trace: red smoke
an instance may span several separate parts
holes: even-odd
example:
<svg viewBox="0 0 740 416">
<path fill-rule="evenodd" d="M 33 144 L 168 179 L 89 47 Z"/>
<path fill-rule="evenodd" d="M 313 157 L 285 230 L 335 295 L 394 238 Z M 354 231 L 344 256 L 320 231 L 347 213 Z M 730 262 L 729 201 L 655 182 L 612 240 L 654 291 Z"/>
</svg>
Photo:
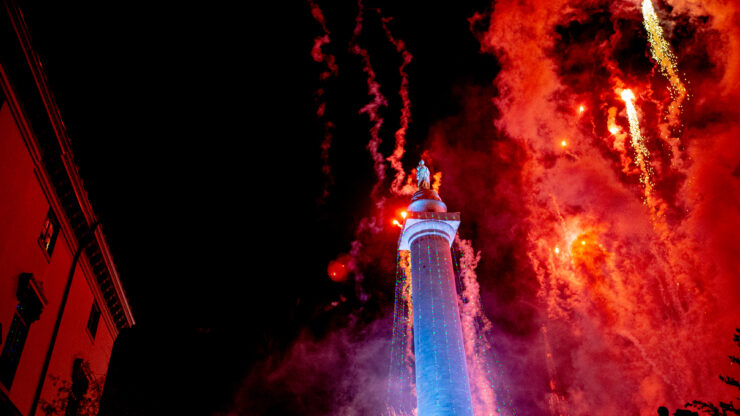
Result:
<svg viewBox="0 0 740 416">
<path fill-rule="evenodd" d="M 717 374 L 733 374 L 726 366 L 733 330 L 739 324 L 740 216 L 740 50 L 739 1 L 653 1 L 665 36 L 674 51 L 688 94 L 680 113 L 676 111 L 666 78 L 652 59 L 639 2 L 502 0 L 470 19 L 471 29 L 478 38 L 483 52 L 495 56 L 501 67 L 491 85 L 462 85 L 455 91 L 461 111 L 430 126 L 428 138 L 419 148 L 430 148 L 436 171 L 444 171 L 444 200 L 451 210 L 462 212 L 461 238 L 473 241 L 463 247 L 466 265 L 469 289 L 481 295 L 462 308 L 467 326 L 481 310 L 495 357 L 498 383 L 495 392 L 486 392 L 480 364 L 471 363 L 477 409 L 491 408 L 490 397 L 505 414 L 597 415 L 654 414 L 660 404 L 675 409 L 692 400 L 731 400 L 733 392 L 717 379 Z M 295 383 L 293 373 L 306 372 L 340 387 L 335 409 L 313 409 L 316 414 L 379 413 L 385 374 L 374 365 L 390 343 L 390 331 L 380 318 L 358 334 L 351 324 L 322 340 L 300 339 L 283 362 L 265 370 L 268 379 L 288 384 L 292 393 L 307 396 L 319 387 Z M 361 59 L 370 101 L 362 110 L 371 120 L 369 148 L 376 176 L 372 214 L 360 221 L 347 265 L 360 281 L 367 270 L 393 273 L 373 263 L 394 259 L 392 238 L 381 235 L 382 228 L 394 228 L 382 214 L 386 196 L 386 160 L 395 171 L 393 193 L 397 190 L 410 107 L 407 51 L 401 42 L 385 32 L 403 58 L 400 93 L 403 105 L 394 153 L 387 159 L 380 151 L 382 118 L 380 111 L 386 104 L 367 51 L 358 44 L 364 13 L 361 3 L 351 49 Z M 643 184 L 620 91 L 631 88 L 653 182 Z M 325 368 L 347 368 L 351 374 L 336 382 Z M 468 352 L 484 349 L 483 344 L 466 345 Z"/>
<path fill-rule="evenodd" d="M 315 38 L 311 53 L 312 57 L 315 62 L 324 64 L 327 67 L 320 73 L 320 80 L 324 82 L 331 77 L 336 77 L 338 73 L 338 68 L 334 55 L 323 51 L 324 47 L 330 43 L 330 33 L 327 27 L 323 13 L 317 3 L 312 0 L 308 0 L 312 15 L 314 19 L 321 27 L 323 34 Z M 324 131 L 324 138 L 321 143 L 322 171 L 327 178 L 322 191 L 320 201 L 324 201 L 328 195 L 328 189 L 333 180 L 331 173 L 331 166 L 329 160 L 329 152 L 333 136 L 334 124 L 330 121 L 326 119 L 326 101 L 324 87 L 319 87 L 316 92 L 316 99 L 317 107 L 316 114 L 318 119 L 323 121 Z"/>
<path fill-rule="evenodd" d="M 671 98 L 667 85 L 644 48 L 634 49 L 632 40 L 646 40 L 638 3 L 501 1 L 490 12 L 470 19 L 485 51 L 495 55 L 503 67 L 495 80 L 496 130 L 490 156 L 458 151 L 466 146 L 437 135 L 434 156 L 445 172 L 447 193 L 457 188 L 455 198 L 464 213 L 475 209 L 475 201 L 519 208 L 509 211 L 510 218 L 476 217 L 477 224 L 498 234 L 515 228 L 519 232 L 504 236 L 478 231 L 483 261 L 496 262 L 501 250 L 510 246 L 517 255 L 509 290 L 495 286 L 500 277 L 480 272 L 481 285 L 488 288 L 494 326 L 506 326 L 524 301 L 534 306 L 523 328 L 547 327 L 545 340 L 530 329 L 510 329 L 496 341 L 499 350 L 509 354 L 507 378 L 522 414 L 563 413 L 575 415 L 653 413 L 660 403 L 676 408 L 695 398 L 715 401 L 730 394 L 715 375 L 724 370 L 724 356 L 740 310 L 726 294 L 738 293 L 738 241 L 734 232 L 740 220 L 740 147 L 737 143 L 738 120 L 736 108 L 739 40 L 735 4 L 725 2 L 656 4 L 666 37 L 678 55 L 678 66 L 688 79 L 690 100 L 684 104 L 683 130 L 664 134 Z M 626 116 L 615 92 L 628 86 L 636 92 L 641 129 L 649 151 L 654 185 L 643 185 L 635 168 L 635 149 L 618 132 L 628 131 Z M 469 176 L 479 174 L 476 159 L 488 159 L 501 165 L 492 167 L 499 177 L 470 184 Z M 523 387 L 541 374 L 550 377 L 539 388 Z M 446 120 L 433 130 L 460 128 L 457 120 Z M 464 160 L 472 165 L 472 170 L 455 168 Z M 474 196 L 482 192 L 497 193 L 497 197 Z M 590 110 L 577 115 L 580 103 Z M 566 139 L 568 152 L 557 144 Z M 518 293 L 508 300 L 506 290 Z M 455 137 L 465 136 L 465 130 L 455 132 Z"/>
<path fill-rule="evenodd" d="M 403 41 L 394 37 L 389 27 L 390 18 L 381 18 L 382 25 L 387 38 L 394 46 L 402 58 L 402 63 L 399 68 L 399 73 L 401 77 L 401 84 L 399 92 L 403 106 L 401 111 L 399 127 L 395 134 L 395 147 L 392 155 L 387 158 L 391 165 L 391 168 L 396 171 L 391 187 L 391 192 L 396 195 L 407 195 L 413 193 L 413 187 L 404 187 L 403 185 L 405 174 L 402 163 L 402 159 L 405 152 L 406 137 L 406 133 L 409 126 L 411 115 L 411 102 L 409 96 L 409 83 L 406 68 L 412 59 L 412 55 L 408 52 Z"/>
<path fill-rule="evenodd" d="M 372 192 L 373 197 L 377 199 L 386 174 L 386 170 L 385 159 L 378 149 L 383 139 L 380 136 L 380 130 L 383 124 L 383 118 L 380 114 L 380 109 L 387 106 L 388 104 L 386 99 L 380 90 L 380 85 L 376 79 L 376 75 L 370 60 L 368 51 L 359 45 L 359 37 L 362 31 L 365 9 L 362 0 L 358 0 L 358 14 L 355 20 L 355 26 L 352 40 L 351 51 L 362 59 L 363 70 L 367 77 L 368 94 L 371 98 L 370 102 L 360 109 L 360 113 L 367 114 L 372 124 L 370 131 L 370 140 L 367 146 L 372 158 L 377 180 Z M 375 203 L 382 205 L 384 198 Z"/>
</svg>

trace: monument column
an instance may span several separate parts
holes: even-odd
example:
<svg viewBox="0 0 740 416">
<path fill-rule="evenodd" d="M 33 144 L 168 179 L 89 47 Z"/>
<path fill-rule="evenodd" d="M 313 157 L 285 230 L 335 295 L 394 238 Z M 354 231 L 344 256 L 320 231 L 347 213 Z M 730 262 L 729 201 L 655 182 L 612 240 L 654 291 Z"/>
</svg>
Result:
<svg viewBox="0 0 740 416">
<path fill-rule="evenodd" d="M 422 416 L 451 415 L 473 416 L 469 381 L 450 248 L 460 222 L 460 213 L 449 213 L 443 201 L 429 186 L 429 173 L 423 162 L 419 165 L 417 178 L 419 189 L 412 198 L 399 244 L 399 250 L 410 250 L 411 259 L 412 292 L 417 408 L 417 415 Z"/>
</svg>

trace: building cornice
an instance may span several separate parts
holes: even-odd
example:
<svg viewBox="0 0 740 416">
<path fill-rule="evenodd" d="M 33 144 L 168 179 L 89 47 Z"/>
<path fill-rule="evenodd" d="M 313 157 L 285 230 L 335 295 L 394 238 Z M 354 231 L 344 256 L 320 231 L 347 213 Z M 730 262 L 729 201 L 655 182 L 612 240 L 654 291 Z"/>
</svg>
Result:
<svg viewBox="0 0 740 416">
<path fill-rule="evenodd" d="M 451 246 L 460 223 L 460 213 L 438 212 L 417 212 L 409 211 L 408 216 L 404 223 L 398 246 L 398 250 L 410 250 L 411 245 L 416 239 L 426 235 L 438 235 L 446 239 L 450 246 Z"/>
</svg>

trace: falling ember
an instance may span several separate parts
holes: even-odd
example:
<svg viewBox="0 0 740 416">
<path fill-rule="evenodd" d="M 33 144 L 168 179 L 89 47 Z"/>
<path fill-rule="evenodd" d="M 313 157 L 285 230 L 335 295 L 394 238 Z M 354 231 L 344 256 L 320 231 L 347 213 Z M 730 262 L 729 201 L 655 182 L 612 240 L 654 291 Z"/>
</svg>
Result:
<svg viewBox="0 0 740 416">
<path fill-rule="evenodd" d="M 559 254 L 560 253 L 560 249 L 557 247 L 556 246 L 554 250 L 555 254 Z"/>
<path fill-rule="evenodd" d="M 578 109 L 579 113 L 583 113 L 585 111 L 585 107 L 582 105 L 578 107 L 580 108 Z"/>
<path fill-rule="evenodd" d="M 392 223 L 396 226 L 400 228 L 404 228 L 403 227 L 398 220 L 394 219 Z"/>
<path fill-rule="evenodd" d="M 566 140 L 562 140 L 560 144 L 561 144 L 562 147 L 566 147 L 567 143 Z"/>
<path fill-rule="evenodd" d="M 407 213 L 408 212 L 404 211 L 400 213 L 401 217 L 405 219 L 407 217 Z"/>
<path fill-rule="evenodd" d="M 648 194 L 652 188 L 651 177 L 651 169 L 647 162 L 649 153 L 644 143 L 644 140 L 641 134 L 638 116 L 634 103 L 635 96 L 630 89 L 624 89 L 621 93 L 621 97 L 625 103 L 630 128 L 631 142 L 636 154 L 635 161 L 641 171 L 641 176 L 640 180 L 645 187 L 645 193 Z"/>
<path fill-rule="evenodd" d="M 661 26 L 652 4 L 651 0 L 643 0 L 642 5 L 643 23 L 648 35 L 648 39 L 651 46 L 651 54 L 653 58 L 660 67 L 663 74 L 670 83 L 670 90 L 672 99 L 668 109 L 668 116 L 671 125 L 675 127 L 680 123 L 679 117 L 682 107 L 683 102 L 687 95 L 687 90 L 680 78 L 677 63 L 677 59 L 672 50 L 670 45 L 664 38 Z"/>
</svg>

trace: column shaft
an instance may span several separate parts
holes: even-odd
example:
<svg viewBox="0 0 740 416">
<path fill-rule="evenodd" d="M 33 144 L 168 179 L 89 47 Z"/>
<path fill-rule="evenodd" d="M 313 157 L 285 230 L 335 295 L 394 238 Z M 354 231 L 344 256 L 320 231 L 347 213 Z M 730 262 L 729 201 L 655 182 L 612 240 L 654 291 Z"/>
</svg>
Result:
<svg viewBox="0 0 740 416">
<path fill-rule="evenodd" d="M 411 244 L 412 284 L 417 403 L 418 416 L 473 415 L 469 382 L 460 321 L 451 255 L 448 241 L 443 236 L 430 234 L 415 238 Z"/>
</svg>

